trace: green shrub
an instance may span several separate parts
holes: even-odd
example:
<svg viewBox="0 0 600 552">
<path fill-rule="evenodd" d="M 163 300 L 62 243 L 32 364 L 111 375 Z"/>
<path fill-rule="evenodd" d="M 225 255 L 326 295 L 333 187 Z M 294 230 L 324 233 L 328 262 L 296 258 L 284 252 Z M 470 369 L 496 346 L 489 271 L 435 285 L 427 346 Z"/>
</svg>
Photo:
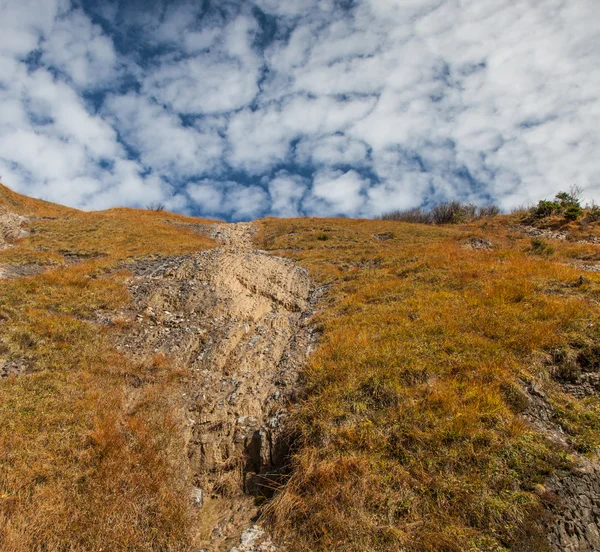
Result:
<svg viewBox="0 0 600 552">
<path fill-rule="evenodd" d="M 536 218 L 543 218 L 551 216 L 560 212 L 561 206 L 559 202 L 553 201 L 544 200 L 540 200 L 537 206 L 531 209 L 531 214 Z"/>
<path fill-rule="evenodd" d="M 583 210 L 580 204 L 581 190 L 576 186 L 572 186 L 568 192 L 560 192 L 555 195 L 555 201 L 543 200 L 539 201 L 537 206 L 533 207 L 530 212 L 533 217 L 537 219 L 545 218 L 555 215 L 563 215 L 566 220 L 576 220 L 583 215 Z"/>
<path fill-rule="evenodd" d="M 570 205 L 566 208 L 564 212 L 564 216 L 566 220 L 573 221 L 579 219 L 583 214 L 583 209 L 578 205 Z"/>
<path fill-rule="evenodd" d="M 534 254 L 542 256 L 549 256 L 553 254 L 555 250 L 552 246 L 543 240 L 539 238 L 531 238 L 531 247 L 530 251 Z"/>
</svg>

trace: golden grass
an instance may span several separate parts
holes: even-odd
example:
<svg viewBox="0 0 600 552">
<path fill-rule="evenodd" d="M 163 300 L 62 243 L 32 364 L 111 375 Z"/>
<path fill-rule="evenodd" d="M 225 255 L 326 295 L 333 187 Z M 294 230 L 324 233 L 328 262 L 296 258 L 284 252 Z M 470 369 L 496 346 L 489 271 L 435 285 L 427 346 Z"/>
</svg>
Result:
<svg viewBox="0 0 600 552">
<path fill-rule="evenodd" d="M 53 551 L 182 551 L 191 549 L 194 517 L 189 504 L 189 487 L 182 421 L 181 389 L 187 375 L 162 356 L 135 363 L 113 349 L 114 333 L 121 330 L 115 311 L 128 305 L 127 273 L 118 268 L 121 261 L 149 254 L 170 255 L 186 253 L 212 247 L 212 242 L 179 225 L 203 222 L 179 215 L 122 209 L 98 213 L 84 213 L 30 200 L 0 187 L 0 203 L 31 218 L 28 227 L 33 233 L 13 248 L 0 252 L 0 263 L 51 265 L 49 270 L 35 277 L 0 281 L 0 351 L 3 358 L 22 363 L 29 369 L 28 375 L 0 379 L 0 550 L 10 552 Z M 94 323 L 95 314 L 104 312 L 117 322 L 109 327 Z M 74 266 L 65 255 L 78 260 Z"/>
<path fill-rule="evenodd" d="M 523 380 L 536 381 L 547 389 L 561 424 L 578 450 L 594 451 L 600 443 L 600 404 L 595 397 L 581 401 L 562 393 L 559 385 L 550 377 L 551 367 L 543 360 L 551 350 L 588 345 L 597 340 L 600 326 L 597 305 L 600 276 L 589 272 L 583 285 L 577 285 L 580 272 L 568 264 L 582 256 L 596 255 L 596 247 L 553 242 L 556 252 L 547 258 L 531 253 L 530 238 L 509 233 L 510 216 L 459 227 L 431 227 L 394 222 L 312 219 L 261 221 L 260 246 L 298 260 L 319 282 L 333 284 L 315 323 L 323 330 L 321 344 L 305 373 L 306 396 L 293 422 L 298 439 L 293 476 L 268 509 L 266 518 L 279 538 L 289 543 L 290 550 L 335 551 L 385 551 L 544 550 L 544 538 L 537 523 L 544 495 L 539 491 L 549 473 L 569 465 L 569 455 L 528 426 L 519 415 L 524 407 Z M 463 247 L 472 236 L 493 241 L 494 250 L 474 250 Z"/>
<path fill-rule="evenodd" d="M 305 373 L 306 396 L 293 421 L 298 440 L 293 477 L 270 506 L 266 516 L 277 536 L 293 551 L 461 551 L 544 550 L 537 520 L 542 511 L 544 479 L 559 467 L 569 467 L 569 455 L 525 424 L 519 416 L 526 404 L 521 382 L 531 379 L 546 389 L 559 421 L 578 451 L 592 454 L 600 443 L 600 405 L 594 396 L 581 401 L 563 393 L 549 360 L 558 351 L 579 351 L 599 340 L 600 274 L 586 273 L 583 283 L 574 264 L 598 261 L 597 245 L 552 241 L 553 253 L 536 255 L 528 238 L 508 231 L 517 216 L 452 227 L 432 227 L 391 222 L 311 219 L 262 221 L 259 245 L 300 261 L 319 282 L 333 284 L 315 323 L 323 332 L 321 344 Z M 135 363 L 113 349 L 114 333 L 127 330 L 116 315 L 129 301 L 122 261 L 150 254 L 175 255 L 210 247 L 212 243 L 184 226 L 200 221 L 172 214 L 122 209 L 88 214 L 27 198 L 0 187 L 0 205 L 30 218 L 31 237 L 0 253 L 0 263 L 43 265 L 49 269 L 38 276 L 0 282 L 0 356 L 23 363 L 31 373 L 0 381 L 0 550 L 9 552 L 114 550 L 181 551 L 193 550 L 194 512 L 190 512 L 180 397 L 186 374 L 162 356 Z M 463 244 L 473 236 L 493 241 L 493 251 L 467 250 Z M 99 311 L 113 317 L 113 325 L 101 327 L 93 321 Z M 591 236 L 597 225 L 583 230 Z"/>
</svg>

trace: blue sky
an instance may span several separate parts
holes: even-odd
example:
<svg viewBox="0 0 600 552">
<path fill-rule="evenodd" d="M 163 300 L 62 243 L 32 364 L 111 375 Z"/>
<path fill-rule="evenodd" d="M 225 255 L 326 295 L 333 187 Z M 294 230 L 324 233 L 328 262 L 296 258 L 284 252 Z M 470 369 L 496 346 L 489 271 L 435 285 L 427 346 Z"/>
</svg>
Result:
<svg viewBox="0 0 600 552">
<path fill-rule="evenodd" d="M 593 0 L 329 0 L 182 1 L 0 0 L 0 173 L 3 183 L 20 192 L 84 209 L 100 209 L 118 205 L 142 207 L 157 201 L 177 212 L 242 221 L 267 215 L 371 217 L 388 211 L 453 199 L 484 204 L 494 202 L 505 209 L 552 196 L 576 183 L 588 200 L 600 201 L 600 2 Z"/>
</svg>

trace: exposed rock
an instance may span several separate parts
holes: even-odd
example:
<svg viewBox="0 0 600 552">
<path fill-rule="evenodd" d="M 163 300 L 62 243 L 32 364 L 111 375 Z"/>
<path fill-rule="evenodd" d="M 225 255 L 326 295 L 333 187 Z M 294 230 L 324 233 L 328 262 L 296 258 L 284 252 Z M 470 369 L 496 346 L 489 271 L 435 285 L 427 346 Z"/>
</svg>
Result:
<svg viewBox="0 0 600 552">
<path fill-rule="evenodd" d="M 242 533 L 239 545 L 231 548 L 230 552 L 275 552 L 277 548 L 268 537 L 263 529 L 258 525 L 254 525 Z"/>
<path fill-rule="evenodd" d="M 546 507 L 550 515 L 545 521 L 545 529 L 550 549 L 554 552 L 596 552 L 600 550 L 600 464 L 597 459 L 590 459 L 574 452 L 568 437 L 557 422 L 557 416 L 541 386 L 531 382 L 525 385 L 525 391 L 530 401 L 523 415 L 538 431 L 545 434 L 560 447 L 570 451 L 578 464 L 574 469 L 557 473 L 546 482 L 544 496 Z"/>
<path fill-rule="evenodd" d="M 198 508 L 202 508 L 204 501 L 203 493 L 202 489 L 196 488 L 198 487 L 194 487 L 193 486 L 191 495 L 192 503 Z"/>
<path fill-rule="evenodd" d="M 0 279 L 11 279 L 37 275 L 47 270 L 47 267 L 32 263 L 19 265 L 13 264 L 4 264 L 0 265 Z"/>
<path fill-rule="evenodd" d="M 465 249 L 478 250 L 492 250 L 493 246 L 492 242 L 479 237 L 473 237 L 462 244 Z"/>
<path fill-rule="evenodd" d="M 384 241 L 388 240 L 393 239 L 394 235 L 392 232 L 385 232 L 383 233 L 379 233 L 373 234 L 373 238 L 374 238 L 380 241 Z"/>
<path fill-rule="evenodd" d="M 258 508 L 243 497 L 244 493 L 268 495 L 285 467 L 289 447 L 285 427 L 285 419 L 296 398 L 298 373 L 316 336 L 307 323 L 315 302 L 324 290 L 313 291 L 306 271 L 287 259 L 278 258 L 252 248 L 251 239 L 255 229 L 249 222 L 233 225 L 215 225 L 201 228 L 222 243 L 221 247 L 184 256 L 147 259 L 127 266 L 135 274 L 129 285 L 135 309 L 121 314 L 130 323 L 120 342 L 120 347 L 134 357 L 163 352 L 191 370 L 192 376 L 186 393 L 188 428 L 188 456 L 196 488 L 201 491 L 201 500 L 208 509 L 207 501 L 223 501 L 223 512 L 216 517 L 208 550 L 229 550 L 257 514 Z M 245 548 L 239 550 L 270 550 L 270 548 Z"/>
<path fill-rule="evenodd" d="M 548 501 L 548 507 L 553 515 L 553 521 L 548 528 L 549 532 L 548 539 L 552 549 L 558 552 L 595 552 L 600 550 L 600 466 L 595 462 L 582 458 L 579 468 L 571 472 L 560 473 L 550 479 L 546 484 L 547 493 L 554 499 Z"/>
<path fill-rule="evenodd" d="M 0 378 L 22 375 L 31 372 L 33 369 L 33 364 L 30 360 L 26 359 L 20 359 L 4 360 L 0 359 Z"/>
<path fill-rule="evenodd" d="M 538 228 L 534 226 L 519 226 L 518 229 L 519 232 L 532 237 L 537 237 L 549 239 L 563 240 L 567 239 L 568 233 L 567 231 L 555 231 L 548 229 L 544 229 Z"/>
<path fill-rule="evenodd" d="M 10 247 L 19 239 L 27 236 L 29 233 L 22 227 L 27 220 L 25 217 L 4 210 L 0 212 L 0 250 Z"/>
</svg>

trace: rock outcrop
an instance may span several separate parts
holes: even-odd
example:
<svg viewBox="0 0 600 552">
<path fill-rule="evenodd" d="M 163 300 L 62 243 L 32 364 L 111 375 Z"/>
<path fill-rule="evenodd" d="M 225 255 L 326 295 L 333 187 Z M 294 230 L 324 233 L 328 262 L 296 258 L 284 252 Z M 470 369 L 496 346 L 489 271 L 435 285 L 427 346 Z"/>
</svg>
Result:
<svg viewBox="0 0 600 552">
<path fill-rule="evenodd" d="M 135 274 L 130 284 L 135 310 L 126 315 L 132 322 L 120 346 L 133 355 L 166 353 L 191 370 L 192 376 L 186 398 L 188 409 L 188 455 L 194 479 L 194 503 L 213 513 L 214 520 L 206 550 L 227 550 L 239 541 L 241 533 L 250 527 L 257 510 L 248 495 L 268 495 L 285 465 L 288 445 L 283 423 L 295 398 L 298 374 L 314 336 L 307 322 L 315 298 L 307 272 L 288 260 L 253 249 L 251 242 L 254 226 L 242 223 L 235 225 L 218 225 L 202 229 L 221 242 L 221 247 L 189 255 L 140 261 L 129 267 Z"/>
</svg>

